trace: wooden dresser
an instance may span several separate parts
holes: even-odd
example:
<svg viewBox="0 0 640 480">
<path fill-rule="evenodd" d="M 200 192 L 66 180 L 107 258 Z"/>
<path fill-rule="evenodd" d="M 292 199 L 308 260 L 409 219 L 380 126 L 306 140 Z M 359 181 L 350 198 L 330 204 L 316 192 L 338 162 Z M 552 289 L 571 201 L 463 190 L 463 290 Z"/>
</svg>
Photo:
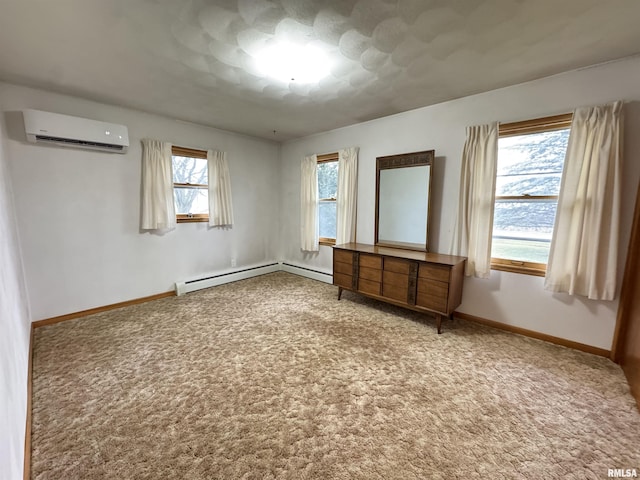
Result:
<svg viewBox="0 0 640 480">
<path fill-rule="evenodd" d="M 339 286 L 338 301 L 344 289 L 356 292 L 383 301 L 415 310 L 435 314 L 438 333 L 441 333 L 442 315 L 450 316 L 461 302 L 464 272 L 466 258 L 463 257 L 355 243 L 335 245 L 333 252 L 333 284 Z"/>
</svg>

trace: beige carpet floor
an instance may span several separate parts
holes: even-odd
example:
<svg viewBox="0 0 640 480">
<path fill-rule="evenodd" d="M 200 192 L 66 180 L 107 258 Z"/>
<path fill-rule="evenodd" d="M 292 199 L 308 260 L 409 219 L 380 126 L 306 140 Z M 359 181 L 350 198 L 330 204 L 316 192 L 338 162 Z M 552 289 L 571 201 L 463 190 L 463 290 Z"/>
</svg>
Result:
<svg viewBox="0 0 640 480">
<path fill-rule="evenodd" d="M 445 321 L 443 335 L 436 335 L 433 319 L 345 292 L 340 302 L 335 287 L 286 273 L 275 273 L 182 296 L 160 300 L 37 329 L 35 333 L 33 382 L 32 479 L 597 479 L 607 478 L 608 468 L 640 468 L 640 416 L 620 368 L 609 360 L 459 320 Z"/>
</svg>

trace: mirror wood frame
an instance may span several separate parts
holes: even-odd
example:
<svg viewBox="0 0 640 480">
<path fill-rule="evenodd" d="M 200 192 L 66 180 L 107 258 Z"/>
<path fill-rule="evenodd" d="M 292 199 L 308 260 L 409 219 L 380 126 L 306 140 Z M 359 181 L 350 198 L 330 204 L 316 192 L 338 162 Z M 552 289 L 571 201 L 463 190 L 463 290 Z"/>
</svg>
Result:
<svg viewBox="0 0 640 480">
<path fill-rule="evenodd" d="M 375 213 L 375 245 L 384 246 L 423 251 L 428 251 L 428 241 L 429 233 L 431 197 L 433 170 L 433 163 L 435 155 L 435 150 L 424 151 L 378 157 L 376 159 L 376 190 Z M 414 167 L 419 166 L 430 166 L 429 172 L 427 196 L 427 206 L 426 233 L 424 246 L 421 244 L 397 242 L 379 242 L 379 235 L 380 192 L 380 173 L 384 170 Z"/>
</svg>

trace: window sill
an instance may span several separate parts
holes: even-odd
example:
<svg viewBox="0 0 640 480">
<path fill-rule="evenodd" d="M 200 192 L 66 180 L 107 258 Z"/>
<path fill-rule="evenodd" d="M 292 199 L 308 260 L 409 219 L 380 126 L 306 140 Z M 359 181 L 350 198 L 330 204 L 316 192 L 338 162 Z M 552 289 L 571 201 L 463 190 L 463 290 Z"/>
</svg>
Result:
<svg viewBox="0 0 640 480">
<path fill-rule="evenodd" d="M 546 274 L 546 264 L 540 264 L 529 262 L 515 261 L 499 259 L 501 260 L 492 259 L 491 265 L 491 269 L 501 271 L 544 277 Z"/>
<path fill-rule="evenodd" d="M 182 218 L 177 218 L 176 221 L 178 223 L 190 223 L 207 222 L 209 221 L 208 217 L 194 217 L 190 218 L 188 217 L 184 217 Z"/>
<path fill-rule="evenodd" d="M 319 240 L 319 245 L 328 246 L 334 246 L 336 243 L 335 239 L 328 239 L 324 238 Z"/>
</svg>

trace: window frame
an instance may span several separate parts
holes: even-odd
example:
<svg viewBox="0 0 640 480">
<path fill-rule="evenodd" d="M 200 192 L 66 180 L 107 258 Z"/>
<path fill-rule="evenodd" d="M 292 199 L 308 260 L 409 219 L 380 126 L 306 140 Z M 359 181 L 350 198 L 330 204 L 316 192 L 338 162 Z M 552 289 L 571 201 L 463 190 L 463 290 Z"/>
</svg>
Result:
<svg viewBox="0 0 640 480">
<path fill-rule="evenodd" d="M 172 145 L 172 173 L 173 171 L 173 156 L 178 156 L 202 159 L 207 159 L 207 151 L 203 150 L 184 147 Z M 176 223 L 186 223 L 209 222 L 209 213 L 205 214 L 180 214 L 176 213 Z M 208 190 L 209 186 L 208 184 L 196 184 L 173 182 L 174 193 L 176 188 L 187 188 L 204 189 Z"/>
<path fill-rule="evenodd" d="M 500 138 L 561 130 L 571 128 L 571 124 L 573 117 L 573 113 L 567 113 L 558 115 L 538 118 L 523 121 L 500 124 L 498 137 Z M 517 260 L 491 257 L 491 269 L 496 270 L 538 276 L 545 276 L 546 272 L 547 264 Z M 539 195 L 497 196 L 496 194 L 494 202 L 494 212 L 497 201 L 502 200 L 548 200 L 553 199 L 558 200 L 558 195 Z"/>
<path fill-rule="evenodd" d="M 334 162 L 338 162 L 339 158 L 338 152 L 326 153 L 328 154 L 317 155 L 317 164 Z M 336 243 L 336 238 L 323 237 L 319 237 L 319 244 L 327 246 L 334 246 Z M 337 207 L 337 195 L 336 198 L 318 198 L 318 207 L 321 202 L 330 203 L 328 202 L 336 203 Z M 319 215 L 318 217 L 318 223 L 319 221 Z"/>
</svg>

